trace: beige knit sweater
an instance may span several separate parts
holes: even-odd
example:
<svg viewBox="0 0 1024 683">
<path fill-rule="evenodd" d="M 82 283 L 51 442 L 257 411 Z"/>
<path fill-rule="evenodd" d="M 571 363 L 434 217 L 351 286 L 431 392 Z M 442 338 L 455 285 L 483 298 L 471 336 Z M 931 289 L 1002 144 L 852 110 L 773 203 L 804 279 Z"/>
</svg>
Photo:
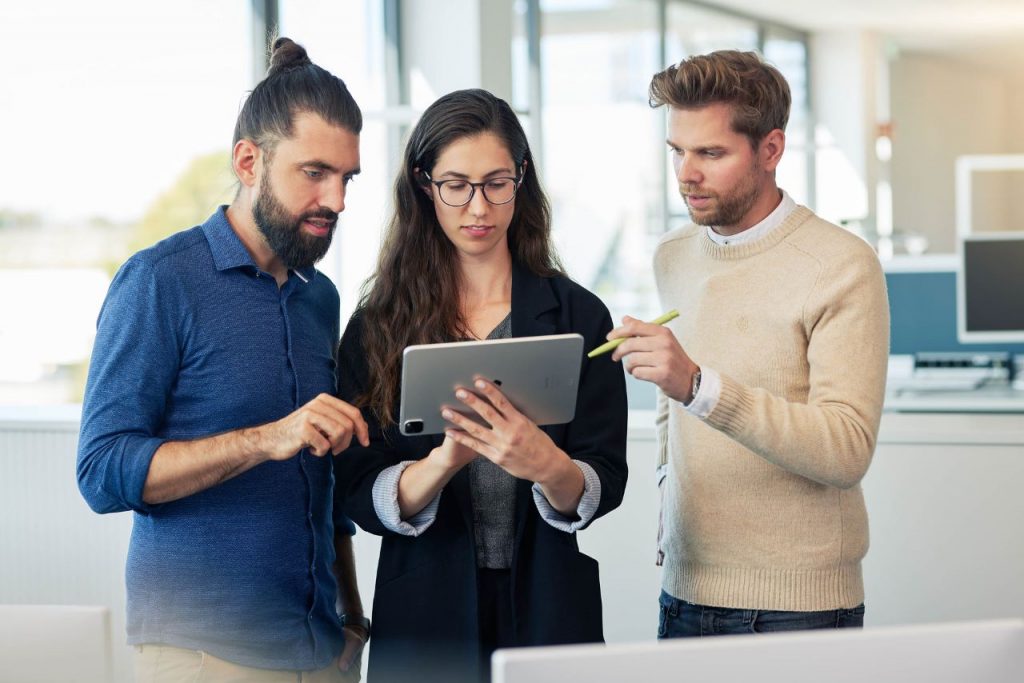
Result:
<svg viewBox="0 0 1024 683">
<path fill-rule="evenodd" d="M 654 267 L 663 310 L 678 309 L 681 314 L 670 326 L 693 361 L 722 374 L 722 398 L 706 420 L 699 420 L 659 392 L 658 430 L 661 462 L 668 464 L 663 512 L 664 590 L 675 597 L 700 604 L 732 608 L 811 611 L 854 607 L 864 600 L 861 561 L 868 547 L 867 515 L 859 484 L 873 456 L 882 406 L 887 365 L 889 320 L 884 278 L 876 255 L 866 243 L 800 206 L 775 230 L 753 243 L 722 247 L 709 239 L 704 228 L 692 226 L 668 233 L 656 248 Z"/>
</svg>

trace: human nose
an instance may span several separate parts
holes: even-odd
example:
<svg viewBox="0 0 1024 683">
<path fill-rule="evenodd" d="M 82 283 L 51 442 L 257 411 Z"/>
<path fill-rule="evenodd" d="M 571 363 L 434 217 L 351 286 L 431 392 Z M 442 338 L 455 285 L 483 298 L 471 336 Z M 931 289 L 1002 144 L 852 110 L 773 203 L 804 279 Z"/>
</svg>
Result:
<svg viewBox="0 0 1024 683">
<path fill-rule="evenodd" d="M 489 203 L 484 195 L 483 189 L 483 185 L 478 186 L 473 186 L 473 193 L 469 202 L 468 207 L 471 214 L 475 216 L 480 216 L 486 214 L 489 208 Z"/>
<path fill-rule="evenodd" d="M 693 184 L 698 184 L 704 179 L 700 171 L 693 155 L 685 154 L 681 154 L 676 157 L 675 169 L 677 179 L 680 183 Z"/>
<path fill-rule="evenodd" d="M 325 189 L 321 199 L 320 205 L 330 209 L 336 213 L 340 213 L 344 211 L 347 186 L 345 179 L 340 178 L 335 182 L 331 182 L 325 183 Z"/>
</svg>

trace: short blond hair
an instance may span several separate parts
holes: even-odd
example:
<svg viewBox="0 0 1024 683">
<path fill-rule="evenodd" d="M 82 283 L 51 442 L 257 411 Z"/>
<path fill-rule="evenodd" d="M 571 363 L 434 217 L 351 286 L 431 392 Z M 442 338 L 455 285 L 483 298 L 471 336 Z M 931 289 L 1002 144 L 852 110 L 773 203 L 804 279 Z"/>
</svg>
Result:
<svg viewBox="0 0 1024 683">
<path fill-rule="evenodd" d="M 652 107 L 667 105 L 681 109 L 696 109 L 719 103 L 732 105 L 733 113 L 731 124 L 734 131 L 745 135 L 754 147 L 771 131 L 777 129 L 785 130 L 788 121 L 791 103 L 790 89 L 781 72 L 756 53 L 731 50 L 722 50 L 703 55 L 695 55 L 667 68 L 653 77 L 649 87 L 649 102 Z"/>
</svg>

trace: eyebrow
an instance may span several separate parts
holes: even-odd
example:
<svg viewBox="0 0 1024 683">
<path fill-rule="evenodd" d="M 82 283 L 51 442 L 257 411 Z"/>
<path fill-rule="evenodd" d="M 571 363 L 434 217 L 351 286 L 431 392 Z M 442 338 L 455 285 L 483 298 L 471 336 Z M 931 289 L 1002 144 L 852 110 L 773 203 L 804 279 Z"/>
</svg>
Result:
<svg viewBox="0 0 1024 683">
<path fill-rule="evenodd" d="M 332 165 L 320 160 L 310 160 L 298 162 L 297 166 L 301 168 L 306 167 L 311 167 L 330 172 L 340 172 L 339 169 Z M 345 174 L 349 176 L 354 176 L 361 173 L 361 168 L 358 167 Z"/>
<path fill-rule="evenodd" d="M 470 179 L 468 175 L 454 171 L 446 171 L 437 178 L 448 178 L 466 180 Z M 515 175 L 515 171 L 507 168 L 500 168 L 491 171 L 483 175 L 484 178 L 488 178 L 500 174 L 504 174 Z"/>
<path fill-rule="evenodd" d="M 721 144 L 711 144 L 693 148 L 691 151 L 699 153 L 716 150 L 726 151 L 727 147 Z M 673 149 L 686 149 L 678 145 L 666 138 L 666 144 Z"/>
</svg>

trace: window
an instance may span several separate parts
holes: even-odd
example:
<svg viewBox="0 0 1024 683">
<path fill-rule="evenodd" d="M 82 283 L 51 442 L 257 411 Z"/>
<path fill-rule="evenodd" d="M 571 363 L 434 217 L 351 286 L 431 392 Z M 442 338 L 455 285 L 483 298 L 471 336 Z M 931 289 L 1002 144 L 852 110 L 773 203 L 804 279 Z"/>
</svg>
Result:
<svg viewBox="0 0 1024 683">
<path fill-rule="evenodd" d="M 112 0 L 99 4 L 69 0 L 5 3 L 0 21 L 7 30 L 0 46 L 0 62 L 18 67 L 0 69 L 0 127 L 5 133 L 4 155 L 0 159 L 0 344 L 0 404 L 64 403 L 80 400 L 99 307 L 113 272 L 133 250 L 204 219 L 218 203 L 231 199 L 233 182 L 227 155 L 239 102 L 250 81 L 249 9 L 245 0 L 213 3 L 193 0 L 157 4 Z"/>
<path fill-rule="evenodd" d="M 653 278 L 649 262 L 654 243 L 663 230 L 661 180 L 664 141 L 660 114 L 648 107 L 647 82 L 658 69 L 659 34 L 657 4 L 646 0 L 622 0 L 610 1 L 550 0 L 542 2 L 541 63 L 543 147 L 541 151 L 544 183 L 552 202 L 554 234 L 559 251 L 571 276 L 602 297 L 617 318 L 624 314 L 648 316 L 655 311 Z"/>
<path fill-rule="evenodd" d="M 814 153 L 811 131 L 810 98 L 808 68 L 808 50 L 806 37 L 773 26 L 767 30 L 763 47 L 764 57 L 778 68 L 786 79 L 790 87 L 792 100 L 789 122 L 786 131 L 786 151 L 777 170 L 777 181 L 793 198 L 798 203 L 810 205 L 814 200 L 813 173 Z"/>
<path fill-rule="evenodd" d="M 805 34 L 751 17 L 697 3 L 668 0 L 538 0 L 540 18 L 531 23 L 530 1 L 519 3 L 519 22 L 513 24 L 513 99 L 517 107 L 526 110 L 531 121 L 537 118 L 534 73 L 540 74 L 539 131 L 530 130 L 534 145 L 539 139 L 543 181 L 552 201 L 554 238 L 570 275 L 604 299 L 616 321 L 626 314 L 648 319 L 660 314 L 650 262 L 654 247 L 661 234 L 688 221 L 688 211 L 678 193 L 665 143 L 665 111 L 649 109 L 647 89 L 653 74 L 690 55 L 721 49 L 758 50 L 784 73 L 792 88 L 793 106 L 787 132 L 788 150 L 778 170 L 778 181 L 798 202 L 814 204 L 812 154 L 808 133 L 810 113 L 807 79 L 807 39 Z M 629 382 L 630 400 L 633 408 L 653 408 L 653 393 L 648 384 Z M 539 57 L 530 58 L 529 39 L 539 32 Z"/>
<path fill-rule="evenodd" d="M 255 81 L 250 1 L 181 0 L 175 3 L 139 3 L 132 0 L 109 0 L 98 5 L 70 0 L 5 3 L 0 22 L 8 30 L 0 48 L 0 60 L 20 67 L 0 70 L 0 125 L 7 135 L 0 163 L 0 309 L 0 405 L 71 403 L 81 399 L 99 309 L 113 274 L 129 255 L 168 235 L 204 221 L 222 203 L 230 203 L 236 186 L 229 159 L 233 128 L 241 103 Z M 353 309 L 360 285 L 373 268 L 394 165 L 388 146 L 391 127 L 385 114 L 383 0 L 348 3 L 291 0 L 280 4 L 281 32 L 303 44 L 313 60 L 344 79 L 363 110 L 365 122 L 361 140 L 362 173 L 354 183 L 331 250 L 321 265 L 341 291 L 343 316 Z"/>
<path fill-rule="evenodd" d="M 384 19 L 383 0 L 370 0 L 360 3 L 340 3 L 330 0 L 282 0 L 280 7 L 280 35 L 292 37 L 306 48 L 312 60 L 343 80 L 363 112 L 364 124 L 360 139 L 361 172 L 350 186 L 331 248 L 318 268 L 330 277 L 338 288 L 342 303 L 342 328 L 358 302 L 360 286 L 374 269 L 382 230 L 390 203 L 391 184 L 399 160 L 397 153 L 389 148 L 389 133 L 395 126 L 387 110 Z"/>
</svg>

